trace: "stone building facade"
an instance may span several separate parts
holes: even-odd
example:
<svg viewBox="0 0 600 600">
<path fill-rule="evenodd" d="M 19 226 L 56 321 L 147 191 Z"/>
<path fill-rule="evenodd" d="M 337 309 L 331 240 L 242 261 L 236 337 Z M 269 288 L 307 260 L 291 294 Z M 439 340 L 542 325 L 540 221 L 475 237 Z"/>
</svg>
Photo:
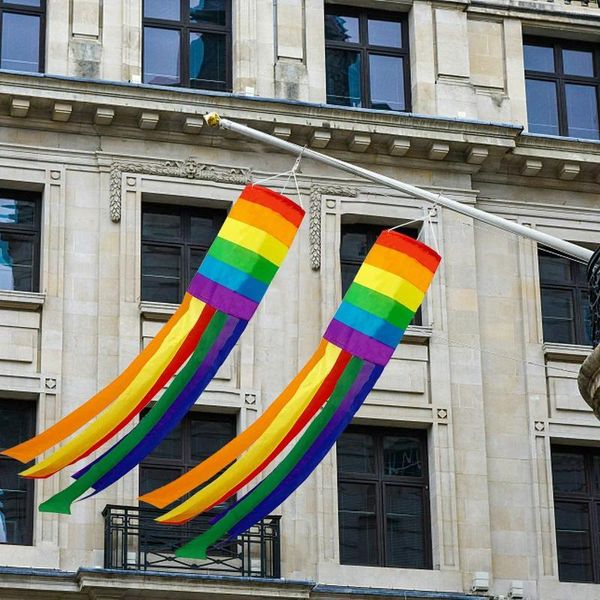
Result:
<svg viewBox="0 0 600 600">
<path fill-rule="evenodd" d="M 142 4 L 142 0 L 25 0 L 0 3 L 0 241 L 9 241 L 0 278 L 0 446 L 33 429 L 43 429 L 80 404 L 124 368 L 175 310 L 176 304 L 145 293 L 143 213 L 157 206 L 197 211 L 225 211 L 245 184 L 289 170 L 295 158 L 204 126 L 201 115 L 210 111 L 588 247 L 600 245 L 598 109 L 587 89 L 600 90 L 600 8 L 592 2 L 497 0 L 349 0 L 329 5 L 320 0 L 245 0 Z M 410 328 L 382 378 L 356 418 L 356 435 L 383 445 L 397 433 L 419 441 L 421 512 L 376 508 L 349 506 L 340 491 L 353 482 L 340 472 L 339 450 L 330 454 L 308 481 L 281 507 L 274 570 L 210 571 L 153 567 L 139 558 L 140 529 L 119 546 L 106 532 L 105 507 L 136 507 L 141 470 L 134 471 L 100 495 L 75 505 L 71 517 L 38 513 L 34 506 L 68 484 L 72 470 L 31 485 L 3 482 L 5 543 L 0 544 L 0 598 L 89 599 L 172 598 L 427 598 L 460 600 L 468 595 L 553 600 L 600 598 L 600 424 L 577 390 L 578 366 L 592 350 L 586 341 L 585 291 L 578 264 L 542 252 L 535 244 L 439 208 L 424 222 L 429 207 L 420 201 L 305 160 L 297 179 L 307 215 L 291 253 L 235 351 L 197 403 L 197 418 L 218 414 L 240 431 L 266 407 L 309 357 L 342 296 L 343 243 L 366 243 L 373 230 L 417 220 L 421 238 L 440 250 L 443 260 L 417 323 Z M 190 35 L 177 62 L 167 48 L 173 34 Z M 186 13 L 188 5 L 209 13 L 204 30 Z M 379 474 L 377 494 L 392 483 Z M 268 183 L 281 192 L 285 176 Z M 22 206 L 23 224 L 9 211 Z M 1 473 L 14 473 L 14 466 L 4 460 Z M 192 41 L 204 43 L 200 59 Z M 412 541 L 418 552 L 402 554 Z M 16 239 L 26 245 L 18 257 Z"/>
</svg>

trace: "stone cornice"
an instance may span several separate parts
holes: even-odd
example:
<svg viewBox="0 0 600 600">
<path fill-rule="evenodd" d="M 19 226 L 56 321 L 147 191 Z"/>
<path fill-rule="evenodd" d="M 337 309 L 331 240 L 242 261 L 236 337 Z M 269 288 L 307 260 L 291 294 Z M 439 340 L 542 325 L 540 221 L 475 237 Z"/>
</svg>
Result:
<svg viewBox="0 0 600 600">
<path fill-rule="evenodd" d="M 521 126 L 424 115 L 335 107 L 317 104 L 146 85 L 0 72 L 0 126 L 97 137 L 106 136 L 161 142 L 215 146 L 231 149 L 248 148 L 248 143 L 203 126 L 201 116 L 211 110 L 268 133 L 285 136 L 293 142 L 333 153 L 345 160 L 357 160 L 360 153 L 360 162 L 420 169 L 451 170 L 468 174 L 505 173 L 521 176 L 525 185 L 534 177 L 547 179 L 585 185 L 600 182 L 600 144 L 582 140 L 537 136 L 524 133 Z M 184 167 L 175 164 L 176 171 Z"/>
</svg>

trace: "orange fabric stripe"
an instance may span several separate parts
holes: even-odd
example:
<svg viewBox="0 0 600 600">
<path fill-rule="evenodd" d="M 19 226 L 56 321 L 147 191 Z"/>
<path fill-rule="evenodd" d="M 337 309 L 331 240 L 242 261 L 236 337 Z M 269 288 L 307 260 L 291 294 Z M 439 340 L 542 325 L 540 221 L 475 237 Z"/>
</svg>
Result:
<svg viewBox="0 0 600 600">
<path fill-rule="evenodd" d="M 306 377 L 323 357 L 328 343 L 325 339 L 320 341 L 319 347 L 303 368 L 296 376 L 285 390 L 278 396 L 261 416 L 250 426 L 222 448 L 207 459 L 183 475 L 166 485 L 140 497 L 142 501 L 149 503 L 160 508 L 164 507 L 205 482 L 232 462 L 264 433 L 284 407 L 296 393 Z"/>
<path fill-rule="evenodd" d="M 411 283 L 421 291 L 426 292 L 430 284 L 433 275 L 431 271 L 416 259 L 411 256 L 389 248 L 383 245 L 375 244 L 365 259 L 364 263 L 374 266 L 399 276 Z"/>
<path fill-rule="evenodd" d="M 250 202 L 241 197 L 234 205 L 229 214 L 230 217 L 261 229 L 265 231 L 289 247 L 292 243 L 297 232 L 297 228 L 280 214 L 264 206 Z"/>
<path fill-rule="evenodd" d="M 130 384 L 149 359 L 160 347 L 163 341 L 188 309 L 192 297 L 187 292 L 180 306 L 174 314 L 149 344 L 130 364 L 120 376 L 83 404 L 50 427 L 33 438 L 1 452 L 5 455 L 25 463 L 32 460 L 71 435 L 95 417 L 114 401 Z"/>
</svg>

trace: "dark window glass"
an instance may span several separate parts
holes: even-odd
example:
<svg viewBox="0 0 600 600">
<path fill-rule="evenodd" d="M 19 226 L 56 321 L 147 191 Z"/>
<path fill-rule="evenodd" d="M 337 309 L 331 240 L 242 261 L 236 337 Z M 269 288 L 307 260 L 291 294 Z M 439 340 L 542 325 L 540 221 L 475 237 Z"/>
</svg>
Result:
<svg viewBox="0 0 600 600">
<path fill-rule="evenodd" d="M 381 232 L 390 226 L 362 224 L 342 224 L 340 255 L 342 286 L 342 294 L 346 293 L 356 275 L 366 256 Z M 410 228 L 402 228 L 400 232 L 410 237 L 417 238 L 418 230 Z M 422 325 L 422 313 L 420 307 L 411 323 L 414 325 Z"/>
<path fill-rule="evenodd" d="M 28 480 L 17 475 L 26 468 L 22 463 L 0 455 L 0 543 L 6 544 L 31 545 L 33 536 L 33 480 Z M 25 401 L 0 400 L 0 450 L 11 447 L 35 434 L 35 406 L 33 402 Z"/>
<path fill-rule="evenodd" d="M 10 70 L 25 72 L 41 72 L 43 68 L 43 41 L 45 13 L 45 2 L 38 0 L 5 1 L 0 0 L 0 68 Z"/>
<path fill-rule="evenodd" d="M 600 126 L 598 96 L 600 92 L 600 78 L 598 65 L 600 61 L 600 47 L 564 41 L 555 41 L 538 38 L 527 38 L 524 45 L 525 72 L 529 131 L 549 135 L 558 135 L 589 139 L 600 139 Z"/>
<path fill-rule="evenodd" d="M 235 415 L 227 415 L 190 412 L 184 419 L 154 451 L 140 464 L 140 477 L 139 486 L 140 494 L 145 494 L 171 481 L 188 471 L 230 441 L 236 435 L 236 420 Z"/>
<path fill-rule="evenodd" d="M 231 0 L 171 0 L 167 2 L 160 0 L 144 0 L 143 78 L 145 83 L 161 85 L 175 85 L 223 91 L 231 90 Z"/>
<path fill-rule="evenodd" d="M 39 273 L 40 220 L 40 213 L 41 199 L 39 194 L 31 192 L 24 192 L 0 189 L 0 290 L 33 291 L 38 291 Z"/>
<path fill-rule="evenodd" d="M 544 341 L 569 344 L 591 345 L 591 318 L 589 304 L 589 295 L 586 266 L 570 259 L 540 251 L 539 258 L 543 329 Z"/>
<path fill-rule="evenodd" d="M 552 462 L 556 532 L 559 569 L 560 581 L 600 583 L 600 450 L 596 448 L 579 448 L 556 445 L 552 447 Z"/>
<path fill-rule="evenodd" d="M 156 302 L 179 303 L 212 242 L 216 236 L 226 216 L 226 210 L 208 209 L 148 203 L 143 203 L 142 211 L 142 300 Z"/>
<path fill-rule="evenodd" d="M 325 17 L 327 101 L 329 104 L 399 111 L 410 111 L 410 95 L 407 24 L 405 17 L 398 13 L 388 13 L 327 5 Z"/>
<path fill-rule="evenodd" d="M 328 102 L 332 104 L 357 107 L 361 106 L 362 87 L 361 86 L 361 56 L 359 52 L 334 49 L 329 49 L 326 54 L 326 59 Z"/>
<path fill-rule="evenodd" d="M 431 549 L 426 454 L 426 433 L 401 429 L 391 430 L 350 426 L 342 435 L 337 443 L 340 556 L 342 564 L 415 568 L 431 568 Z"/>
</svg>

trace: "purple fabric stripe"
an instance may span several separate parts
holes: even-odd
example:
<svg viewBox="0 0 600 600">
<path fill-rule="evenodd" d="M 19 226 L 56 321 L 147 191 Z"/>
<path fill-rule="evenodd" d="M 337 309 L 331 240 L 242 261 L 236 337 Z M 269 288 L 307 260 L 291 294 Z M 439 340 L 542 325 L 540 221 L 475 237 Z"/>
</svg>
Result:
<svg viewBox="0 0 600 600">
<path fill-rule="evenodd" d="M 243 532 L 278 506 L 290 496 L 310 475 L 331 449 L 338 438 L 350 422 L 383 371 L 382 367 L 366 363 L 362 369 L 346 396 L 329 422 L 310 448 L 292 470 L 272 493 L 250 513 L 242 519 L 228 532 L 228 537 L 232 538 Z"/>
<path fill-rule="evenodd" d="M 231 316 L 249 321 L 258 307 L 257 303 L 207 278 L 199 273 L 197 273 L 192 280 L 187 291 L 194 297 Z"/>
<path fill-rule="evenodd" d="M 350 353 L 360 358 L 379 365 L 385 366 L 393 354 L 394 349 L 354 329 L 335 319 L 333 319 L 329 325 L 323 337 L 328 341 L 340 347 Z"/>
</svg>

